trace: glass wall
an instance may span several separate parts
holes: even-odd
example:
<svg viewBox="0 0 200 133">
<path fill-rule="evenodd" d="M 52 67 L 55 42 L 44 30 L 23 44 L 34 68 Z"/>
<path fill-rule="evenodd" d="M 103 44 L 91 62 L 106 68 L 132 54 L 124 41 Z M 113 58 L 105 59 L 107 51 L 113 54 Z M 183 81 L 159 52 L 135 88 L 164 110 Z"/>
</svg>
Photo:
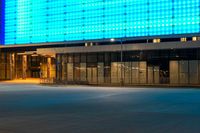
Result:
<svg viewBox="0 0 200 133">
<path fill-rule="evenodd" d="M 182 50 L 162 50 L 158 51 L 154 50 L 150 51 L 129 51 L 123 52 L 123 59 L 121 63 L 120 52 L 95 53 L 63 54 L 57 54 L 56 61 L 57 59 L 57 81 L 68 84 L 96 84 L 103 85 L 101 84 L 114 85 L 121 85 L 119 84 L 128 85 L 136 85 L 143 84 L 141 85 L 150 84 L 187 84 L 200 84 L 200 54 L 199 49 L 186 49 Z"/>
<path fill-rule="evenodd" d="M 200 33 L 200 0 L 5 0 L 5 44 L 21 44 L 47 42 L 79 41 L 98 39 L 103 39 L 131 37 L 135 37 L 178 34 L 195 33 Z"/>
</svg>

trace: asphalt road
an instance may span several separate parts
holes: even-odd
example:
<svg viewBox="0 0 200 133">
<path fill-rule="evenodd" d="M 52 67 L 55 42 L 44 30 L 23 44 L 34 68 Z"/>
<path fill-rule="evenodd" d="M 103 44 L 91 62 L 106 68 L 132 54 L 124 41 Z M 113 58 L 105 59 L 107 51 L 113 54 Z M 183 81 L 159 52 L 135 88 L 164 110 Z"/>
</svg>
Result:
<svg viewBox="0 0 200 133">
<path fill-rule="evenodd" d="M 57 87 L 53 87 L 25 84 L 16 84 L 0 83 L 0 133 L 200 133 L 200 89 L 183 89 L 179 88 L 175 89 L 163 88 L 130 88 L 100 87 L 83 87 L 79 86 Z"/>
</svg>

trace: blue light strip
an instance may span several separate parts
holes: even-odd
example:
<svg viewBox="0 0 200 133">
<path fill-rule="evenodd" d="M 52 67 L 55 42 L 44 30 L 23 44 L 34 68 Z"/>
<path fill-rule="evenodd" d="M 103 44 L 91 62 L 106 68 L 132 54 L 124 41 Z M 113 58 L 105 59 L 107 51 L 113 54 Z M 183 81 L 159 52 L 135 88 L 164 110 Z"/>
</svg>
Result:
<svg viewBox="0 0 200 133">
<path fill-rule="evenodd" d="M 200 33 L 200 13 L 199 0 L 6 0 L 5 17 L 5 44 L 11 45 L 14 44 L 22 44 L 37 43 L 75 41 L 98 39 L 120 38 L 127 37 L 141 37 L 163 35 L 181 34 Z"/>
<path fill-rule="evenodd" d="M 4 43 L 4 36 L 5 38 L 4 33 L 5 28 L 3 27 L 5 27 L 4 23 L 5 25 L 5 15 L 4 17 L 5 11 L 4 13 L 5 9 L 5 2 L 6 1 L 2 0 L 0 2 L 0 45 L 3 45 Z"/>
</svg>

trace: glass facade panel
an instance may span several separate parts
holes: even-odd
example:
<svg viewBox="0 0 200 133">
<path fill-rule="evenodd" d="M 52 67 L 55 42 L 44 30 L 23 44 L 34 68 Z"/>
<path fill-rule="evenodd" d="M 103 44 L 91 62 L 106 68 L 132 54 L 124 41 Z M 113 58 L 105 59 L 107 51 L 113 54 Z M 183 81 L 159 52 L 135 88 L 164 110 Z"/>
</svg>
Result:
<svg viewBox="0 0 200 133">
<path fill-rule="evenodd" d="M 160 35 L 182 34 L 195 33 L 200 33 L 200 0 L 125 0 L 5 0 L 5 45 L 39 43 L 56 42 L 75 41 L 80 41 L 98 39 L 122 38 L 127 37 L 142 37 Z"/>
</svg>

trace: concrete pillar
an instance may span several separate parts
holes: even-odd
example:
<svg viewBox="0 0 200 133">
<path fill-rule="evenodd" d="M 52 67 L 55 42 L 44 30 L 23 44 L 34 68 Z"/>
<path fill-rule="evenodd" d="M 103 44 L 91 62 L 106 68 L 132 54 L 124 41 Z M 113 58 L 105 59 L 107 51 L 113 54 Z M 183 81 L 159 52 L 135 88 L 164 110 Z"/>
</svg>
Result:
<svg viewBox="0 0 200 133">
<path fill-rule="evenodd" d="M 198 84 L 199 80 L 199 77 L 198 72 L 199 74 L 198 65 L 198 60 L 190 60 L 189 63 L 189 83 L 192 84 Z"/>
<path fill-rule="evenodd" d="M 10 80 L 15 79 L 15 54 L 13 53 L 11 54 L 9 54 L 10 68 L 10 79 L 12 79 Z"/>
<path fill-rule="evenodd" d="M 98 63 L 98 84 L 103 84 L 104 82 L 104 63 Z"/>
<path fill-rule="evenodd" d="M 131 62 L 125 62 L 124 65 L 124 83 L 127 84 L 131 84 Z"/>
<path fill-rule="evenodd" d="M 23 55 L 22 60 L 22 78 L 25 79 L 27 78 L 27 55 Z"/>
<path fill-rule="evenodd" d="M 48 57 L 47 60 L 47 78 L 51 78 L 51 57 Z"/>
<path fill-rule="evenodd" d="M 148 69 L 148 84 L 154 84 L 154 70 L 153 66 L 149 66 L 147 67 Z"/>
<path fill-rule="evenodd" d="M 86 63 L 80 63 L 80 72 L 81 70 L 80 75 L 81 75 L 80 78 L 81 81 L 86 82 L 87 80 L 87 69 L 86 71 L 87 67 Z"/>
<path fill-rule="evenodd" d="M 158 66 L 154 66 L 154 84 L 160 84 L 160 67 Z"/>
<path fill-rule="evenodd" d="M 67 80 L 71 82 L 72 81 L 74 81 L 74 73 L 73 68 L 74 70 L 74 64 L 72 63 L 68 63 L 67 66 Z"/>
<path fill-rule="evenodd" d="M 131 71 L 132 77 L 132 84 L 138 84 L 139 82 L 139 62 L 132 62 L 132 73 Z"/>
<path fill-rule="evenodd" d="M 146 61 L 143 61 L 139 62 L 139 80 L 140 84 L 146 84 L 147 82 L 147 62 Z"/>
<path fill-rule="evenodd" d="M 170 74 L 170 84 L 179 84 L 179 62 L 177 61 L 170 61 L 170 70 L 169 68 Z"/>
<path fill-rule="evenodd" d="M 179 76 L 179 83 L 182 84 L 188 84 L 189 82 L 189 77 L 188 79 L 189 75 L 189 64 L 188 60 L 184 61 L 179 61 L 179 73 L 180 71 Z"/>
<path fill-rule="evenodd" d="M 112 62 L 111 65 L 111 83 L 114 84 L 120 83 L 120 81 L 121 75 L 119 75 L 121 72 L 122 71 L 118 72 L 119 70 L 119 63 L 117 62 Z"/>
</svg>

